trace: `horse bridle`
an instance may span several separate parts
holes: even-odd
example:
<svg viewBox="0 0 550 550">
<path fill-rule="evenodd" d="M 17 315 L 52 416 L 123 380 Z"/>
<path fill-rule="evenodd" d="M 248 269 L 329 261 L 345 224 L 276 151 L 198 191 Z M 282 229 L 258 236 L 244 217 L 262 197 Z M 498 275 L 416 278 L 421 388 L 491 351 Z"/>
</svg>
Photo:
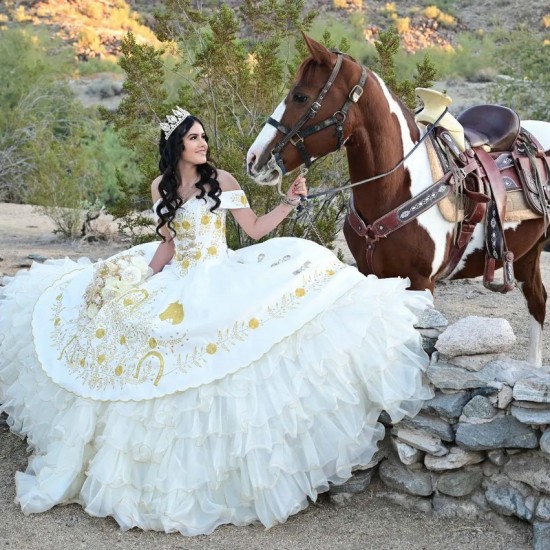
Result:
<svg viewBox="0 0 550 550">
<path fill-rule="evenodd" d="M 337 143 L 337 150 L 343 145 L 343 129 L 347 114 L 352 105 L 356 103 L 362 95 L 367 77 L 367 69 L 363 65 L 361 76 L 358 82 L 349 93 L 344 105 L 331 116 L 315 125 L 302 130 L 302 126 L 309 120 L 314 118 L 321 107 L 324 99 L 334 82 L 340 70 L 344 56 L 342 52 L 331 50 L 338 55 L 336 62 L 330 76 L 316 99 L 293 127 L 289 129 L 278 121 L 270 117 L 266 122 L 285 135 L 273 149 L 272 157 L 284 176 L 287 173 L 280 154 L 283 149 L 290 141 L 298 150 L 307 169 L 315 160 L 308 152 L 304 144 L 305 138 L 332 125 L 336 125 Z"/>
</svg>

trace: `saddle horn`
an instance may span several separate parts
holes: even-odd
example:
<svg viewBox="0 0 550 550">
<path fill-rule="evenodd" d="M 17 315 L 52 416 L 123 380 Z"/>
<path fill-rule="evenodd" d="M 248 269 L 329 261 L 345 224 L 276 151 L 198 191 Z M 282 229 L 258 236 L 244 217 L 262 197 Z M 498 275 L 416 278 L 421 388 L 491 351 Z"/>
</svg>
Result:
<svg viewBox="0 0 550 550">
<path fill-rule="evenodd" d="M 422 100 L 424 105 L 423 109 L 415 115 L 415 119 L 419 122 L 426 124 L 433 124 L 442 114 L 448 106 L 452 103 L 452 99 L 448 96 L 435 90 L 420 87 L 415 89 L 416 95 Z M 466 149 L 463 127 L 453 115 L 448 112 L 439 121 L 438 125 L 444 128 L 451 134 L 457 145 L 463 153 Z"/>
</svg>

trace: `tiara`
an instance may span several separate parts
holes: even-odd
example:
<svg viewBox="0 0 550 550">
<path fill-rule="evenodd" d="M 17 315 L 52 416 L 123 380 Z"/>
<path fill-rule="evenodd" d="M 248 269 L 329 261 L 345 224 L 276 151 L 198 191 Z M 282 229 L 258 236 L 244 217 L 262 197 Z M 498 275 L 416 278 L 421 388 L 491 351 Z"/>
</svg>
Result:
<svg viewBox="0 0 550 550">
<path fill-rule="evenodd" d="M 160 123 L 160 128 L 164 133 L 166 141 L 173 132 L 190 114 L 189 112 L 177 106 L 176 108 L 172 110 L 172 114 L 166 115 L 166 122 Z"/>
</svg>

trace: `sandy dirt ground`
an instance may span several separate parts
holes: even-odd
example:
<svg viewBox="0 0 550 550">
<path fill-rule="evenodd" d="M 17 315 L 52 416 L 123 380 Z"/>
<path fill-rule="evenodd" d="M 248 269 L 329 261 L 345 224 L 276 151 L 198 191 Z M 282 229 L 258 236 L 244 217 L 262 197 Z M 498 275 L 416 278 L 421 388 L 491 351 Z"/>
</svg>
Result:
<svg viewBox="0 0 550 550">
<path fill-rule="evenodd" d="M 4 421 L 0 417 L 0 547 L 35 550 L 86 548 L 103 549 L 116 547 L 122 550 L 147 548 L 168 549 L 304 549 L 417 549 L 458 550 L 484 548 L 484 550 L 527 549 L 531 547 L 530 527 L 522 523 L 495 517 L 493 521 L 438 518 L 407 510 L 390 502 L 384 495 L 385 488 L 375 481 L 368 490 L 338 507 L 323 496 L 305 511 L 292 517 L 285 524 L 266 530 L 261 526 L 236 527 L 223 526 L 207 537 L 184 538 L 180 535 L 138 531 L 121 532 L 113 519 L 91 518 L 77 505 L 57 507 L 42 514 L 25 517 L 13 501 L 15 493 L 14 476 L 16 471 L 25 470 L 28 454 L 24 442 L 9 432 Z M 54 227 L 47 217 L 37 214 L 31 206 L 0 203 L 0 274 L 10 275 L 30 265 L 32 254 L 50 258 L 77 257 L 103 258 L 128 246 L 116 238 L 89 243 L 82 241 L 67 241 L 52 233 Z M 522 296 L 517 290 L 505 296 L 486 291 L 479 280 L 442 282 L 436 289 L 435 306 L 452 322 L 468 315 L 505 318 L 511 323 L 518 340 L 509 355 L 515 358 L 526 358 L 528 317 Z M 550 284 L 550 254 L 543 252 L 543 274 L 547 288 Z M 543 358 L 544 364 L 550 364 L 550 339 L 546 340 Z M 108 234 L 114 227 L 104 218 L 99 231 Z"/>
</svg>

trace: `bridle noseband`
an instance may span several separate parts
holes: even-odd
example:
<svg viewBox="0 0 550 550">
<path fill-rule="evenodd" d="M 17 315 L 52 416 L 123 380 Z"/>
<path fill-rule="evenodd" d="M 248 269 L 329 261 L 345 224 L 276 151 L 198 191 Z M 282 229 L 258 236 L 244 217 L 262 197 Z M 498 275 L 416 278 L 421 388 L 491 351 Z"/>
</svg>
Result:
<svg viewBox="0 0 550 550">
<path fill-rule="evenodd" d="M 309 120 L 314 118 L 321 107 L 322 103 L 340 71 L 344 55 L 342 52 L 332 50 L 337 54 L 336 63 L 327 81 L 316 99 L 291 129 L 286 127 L 278 121 L 270 117 L 266 122 L 273 126 L 284 135 L 283 139 L 273 148 L 272 157 L 284 176 L 287 172 L 280 155 L 281 151 L 289 142 L 297 148 L 306 167 L 309 168 L 314 161 L 313 157 L 307 151 L 304 144 L 305 138 L 332 125 L 336 125 L 337 143 L 337 150 L 343 145 L 343 127 L 350 107 L 358 101 L 362 94 L 367 77 L 367 70 L 363 65 L 361 76 L 357 85 L 355 85 L 349 93 L 344 105 L 331 116 L 315 125 L 302 130 L 302 126 Z"/>
</svg>

